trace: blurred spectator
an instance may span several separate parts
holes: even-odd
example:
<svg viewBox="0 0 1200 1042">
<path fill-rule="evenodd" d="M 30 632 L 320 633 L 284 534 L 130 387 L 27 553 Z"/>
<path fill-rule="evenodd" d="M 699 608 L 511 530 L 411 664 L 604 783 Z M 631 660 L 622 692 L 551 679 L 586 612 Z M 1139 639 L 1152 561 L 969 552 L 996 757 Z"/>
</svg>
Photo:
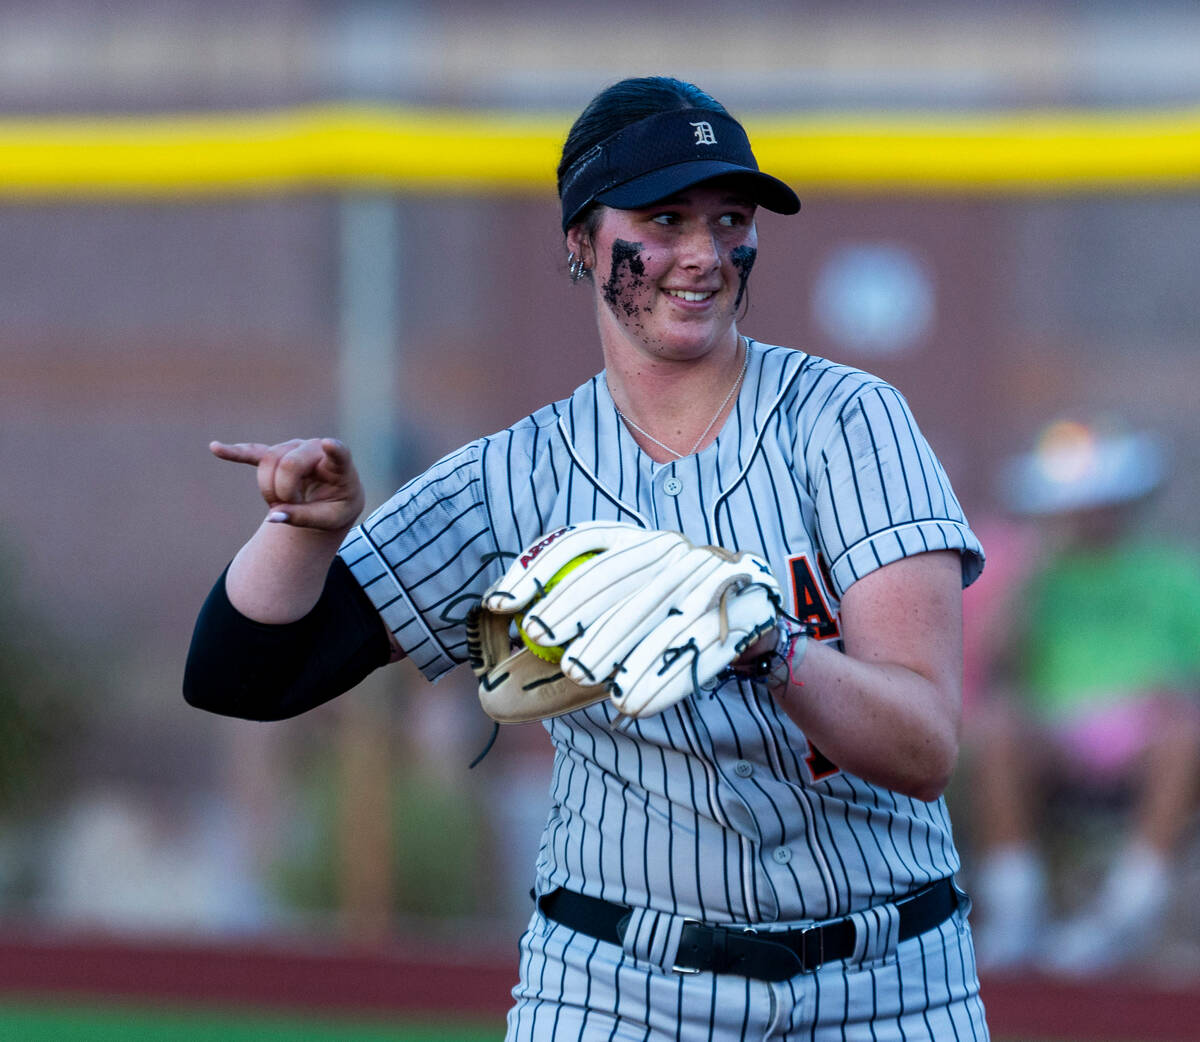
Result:
<svg viewBox="0 0 1200 1042">
<path fill-rule="evenodd" d="M 1200 553 L 1142 532 L 1144 506 L 1165 478 L 1164 452 L 1152 435 L 1100 429 L 1062 420 L 1045 429 L 1032 452 L 1012 460 L 1002 476 L 1002 494 L 1014 518 L 986 542 L 994 586 L 967 605 L 968 693 L 966 748 L 972 768 L 974 890 L 979 903 L 978 959 L 985 971 L 1035 963 L 1045 970 L 1080 974 L 1104 971 L 1144 954 L 1159 936 L 1168 914 L 1176 859 L 1194 814 L 1200 762 Z M 1080 794 L 1129 814 L 1127 827 L 1106 833 L 1106 866 L 1092 893 L 1063 901 L 1071 916 L 1053 926 L 1042 809 L 1059 792 Z"/>
</svg>

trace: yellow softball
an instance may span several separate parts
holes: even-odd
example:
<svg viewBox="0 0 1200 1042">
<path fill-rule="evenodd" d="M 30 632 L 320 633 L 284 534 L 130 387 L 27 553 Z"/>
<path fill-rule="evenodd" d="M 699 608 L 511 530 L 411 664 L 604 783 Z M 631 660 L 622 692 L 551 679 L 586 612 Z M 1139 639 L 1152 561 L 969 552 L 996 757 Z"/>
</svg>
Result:
<svg viewBox="0 0 1200 1042">
<path fill-rule="evenodd" d="M 563 649 L 559 647 L 538 645 L 527 635 L 523 627 L 524 612 L 516 615 L 515 619 L 518 633 L 525 647 L 537 657 L 551 663 L 559 663 L 563 657 Z M 544 587 L 544 593 L 548 593 L 561 580 L 574 569 L 601 551 L 592 551 L 580 555 L 570 560 L 554 573 Z"/>
</svg>

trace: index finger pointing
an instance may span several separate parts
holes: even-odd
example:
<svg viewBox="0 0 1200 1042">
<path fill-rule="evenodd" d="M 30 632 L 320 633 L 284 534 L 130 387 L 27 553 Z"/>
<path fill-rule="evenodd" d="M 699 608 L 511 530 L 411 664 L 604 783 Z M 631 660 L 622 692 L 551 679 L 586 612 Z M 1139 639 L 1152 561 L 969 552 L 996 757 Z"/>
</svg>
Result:
<svg viewBox="0 0 1200 1042">
<path fill-rule="evenodd" d="M 212 441 L 209 445 L 210 451 L 219 458 L 228 461 L 256 465 L 263 459 L 270 446 L 259 443 L 225 443 L 218 441 Z"/>
</svg>

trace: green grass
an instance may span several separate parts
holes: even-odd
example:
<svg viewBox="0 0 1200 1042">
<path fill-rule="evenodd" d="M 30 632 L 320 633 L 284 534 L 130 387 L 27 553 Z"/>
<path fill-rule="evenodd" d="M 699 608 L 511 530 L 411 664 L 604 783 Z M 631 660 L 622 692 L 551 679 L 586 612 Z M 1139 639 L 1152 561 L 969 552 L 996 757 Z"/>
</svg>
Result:
<svg viewBox="0 0 1200 1042">
<path fill-rule="evenodd" d="M 0 1000 L 0 1040 L 10 1042 L 496 1042 L 504 1036 L 504 1022 L 499 1016 L 492 1022 L 453 1018 L 416 1020 L 384 1017 L 339 1017 L 331 1015 L 271 1014 L 258 1011 L 223 1011 L 180 1005 L 149 1006 L 115 1001 L 61 1004 L 30 999 L 20 1001 Z M 992 1042 L 1057 1042 L 1051 1038 L 1023 1039 L 995 1036 Z"/>
<path fill-rule="evenodd" d="M 16 1042 L 486 1042 L 503 1038 L 504 1026 L 501 1020 L 491 1025 L 454 1019 L 417 1021 L 335 1017 L 326 1015 L 308 1017 L 294 1013 L 274 1015 L 257 1012 L 216 1012 L 175 1006 L 159 1008 L 114 1003 L 55 1005 L 30 1001 L 0 1001 L 0 1039 Z"/>
</svg>

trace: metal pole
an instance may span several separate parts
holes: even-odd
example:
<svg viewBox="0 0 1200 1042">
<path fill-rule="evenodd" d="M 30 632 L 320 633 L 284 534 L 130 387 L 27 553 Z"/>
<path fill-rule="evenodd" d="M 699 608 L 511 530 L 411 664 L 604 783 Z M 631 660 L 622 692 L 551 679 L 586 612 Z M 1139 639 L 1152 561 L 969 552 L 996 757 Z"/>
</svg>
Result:
<svg viewBox="0 0 1200 1042">
<path fill-rule="evenodd" d="M 340 292 L 339 315 L 338 412 L 341 436 L 352 449 L 371 506 L 380 503 L 393 490 L 397 423 L 395 418 L 399 331 L 398 287 L 399 215 L 396 199 L 381 195 L 361 195 L 339 199 Z M 357 943 L 381 941 L 393 922 L 395 878 L 392 754 L 388 702 L 396 697 L 395 672 L 390 671 L 369 677 L 343 700 L 338 740 L 339 768 L 338 872 L 342 923 L 348 937 Z"/>
</svg>

